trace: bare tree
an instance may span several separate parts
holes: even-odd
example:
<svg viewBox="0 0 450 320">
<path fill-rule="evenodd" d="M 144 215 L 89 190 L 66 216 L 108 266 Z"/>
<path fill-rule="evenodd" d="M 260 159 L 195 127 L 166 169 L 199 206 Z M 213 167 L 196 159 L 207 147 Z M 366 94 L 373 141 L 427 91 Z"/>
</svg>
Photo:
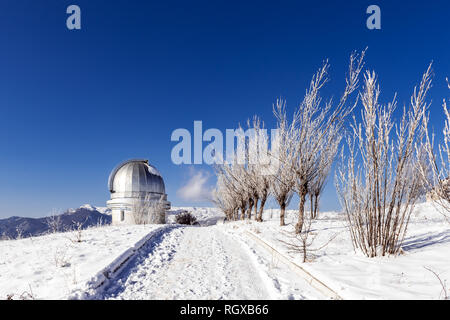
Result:
<svg viewBox="0 0 450 320">
<path fill-rule="evenodd" d="M 327 80 L 326 76 L 329 65 L 327 61 L 313 78 L 302 103 L 290 123 L 286 118 L 286 102 L 279 98 L 273 109 L 277 122 L 278 135 L 272 140 L 272 149 L 268 152 L 268 145 L 261 120 L 255 116 L 252 122 L 248 121 L 248 127 L 255 133 L 247 138 L 243 132 L 238 138 L 243 141 L 236 151 L 244 155 L 245 161 L 241 163 L 239 158 L 219 166 L 217 170 L 218 182 L 215 193 L 215 202 L 230 216 L 236 218 L 239 207 L 241 219 L 250 218 L 254 209 L 255 220 L 262 221 L 262 215 L 267 198 L 271 193 L 280 205 L 280 226 L 285 225 L 285 211 L 295 190 L 300 195 L 299 218 L 296 230 L 298 234 L 302 228 L 305 200 L 309 191 L 316 199 L 316 204 L 337 151 L 337 147 L 342 137 L 340 131 L 344 119 L 354 106 L 347 106 L 347 99 L 356 88 L 359 74 L 363 65 L 364 52 L 358 57 L 355 53 L 351 55 L 349 71 L 345 91 L 336 108 L 332 109 L 332 103 L 331 99 L 322 109 L 319 91 Z M 265 154 L 260 154 L 263 149 Z M 260 208 L 258 213 L 258 203 Z"/>
<path fill-rule="evenodd" d="M 278 133 L 273 142 L 272 143 L 271 155 L 273 160 L 277 162 L 277 170 L 273 177 L 271 192 L 278 203 L 280 207 L 280 226 L 285 226 L 285 211 L 291 200 L 293 195 L 293 189 L 295 182 L 295 175 L 293 165 L 295 156 L 294 145 L 294 139 L 293 126 L 288 122 L 286 114 L 286 101 L 279 99 L 273 109 L 274 114 L 277 120 L 277 125 Z"/>
<path fill-rule="evenodd" d="M 245 215 L 247 211 L 248 205 L 248 200 L 250 193 L 247 188 L 248 184 L 245 182 L 246 174 L 243 165 L 239 164 L 237 160 L 233 160 L 233 162 L 229 164 L 227 163 L 221 166 L 222 171 L 224 180 L 228 185 L 227 189 L 234 198 L 236 205 L 236 210 L 234 213 L 234 220 L 241 219 L 241 220 L 245 219 Z"/>
<path fill-rule="evenodd" d="M 448 220 L 450 217 L 450 114 L 447 105 L 447 100 L 443 98 L 443 104 L 442 104 L 445 117 L 445 126 L 443 130 L 443 143 L 438 146 L 438 151 L 434 153 L 434 133 L 430 139 L 428 132 L 428 117 L 424 117 L 423 125 L 423 129 L 426 135 L 426 139 L 424 144 L 424 148 L 428 158 L 428 162 L 424 165 L 418 167 L 419 170 L 429 191 L 428 196 L 430 201 L 431 199 L 440 213 L 441 212 Z M 447 85 L 450 90 L 450 84 L 447 78 Z"/>
<path fill-rule="evenodd" d="M 228 184 L 225 176 L 224 171 L 219 170 L 216 172 L 217 176 L 217 182 L 216 187 L 213 191 L 213 201 L 219 209 L 220 208 L 225 214 L 227 221 L 235 220 L 237 215 L 236 213 L 238 209 L 238 204 L 237 197 L 234 193 L 234 188 Z"/>
<path fill-rule="evenodd" d="M 254 203 L 254 212 L 255 220 L 261 222 L 265 204 L 270 193 L 270 188 L 273 178 L 271 158 L 271 153 L 269 149 L 268 136 L 263 123 L 257 116 L 255 116 L 251 125 L 249 121 L 249 127 L 252 131 L 253 134 L 249 137 L 248 151 L 247 179 L 251 192 L 250 196 Z M 258 201 L 260 206 L 258 212 Z"/>
<path fill-rule="evenodd" d="M 253 153 L 250 151 L 255 142 L 254 134 L 246 138 L 244 131 L 240 128 L 236 135 L 241 142 L 234 151 L 234 156 L 232 160 L 216 166 L 216 174 L 218 177 L 218 182 L 214 193 L 215 203 L 227 214 L 234 220 L 239 219 L 244 220 L 246 216 L 250 219 L 252 210 L 256 205 L 259 199 L 258 186 L 258 163 L 254 162 Z"/>
<path fill-rule="evenodd" d="M 365 75 L 365 86 L 360 95 L 363 107 L 362 114 L 362 124 L 357 124 L 355 119 L 352 126 L 353 138 L 348 138 L 349 154 L 347 164 L 342 166 L 339 170 L 336 183 L 341 202 L 346 215 L 353 245 L 369 257 L 390 254 L 398 254 L 405 236 L 410 216 L 417 200 L 423 191 L 423 185 L 421 177 L 415 171 L 419 159 L 414 151 L 423 138 L 423 132 L 419 129 L 427 108 L 425 100 L 426 95 L 431 85 L 431 64 L 423 76 L 419 87 L 414 89 L 409 108 L 403 107 L 403 115 L 399 124 L 395 126 L 395 135 L 392 139 L 391 131 L 394 126 L 392 116 L 396 106 L 396 97 L 386 106 L 381 106 L 378 101 L 380 92 L 375 73 L 367 71 Z M 357 153 L 355 149 L 359 150 L 361 157 L 361 167 L 357 166 Z"/>
<path fill-rule="evenodd" d="M 337 153 L 339 144 L 337 143 L 327 143 L 321 153 L 318 168 L 319 168 L 315 177 L 309 184 L 308 192 L 310 199 L 310 215 L 312 219 L 316 219 L 318 217 L 320 196 L 322 193 L 332 165 Z M 336 141 L 341 139 L 340 136 Z"/>
<path fill-rule="evenodd" d="M 262 174 L 261 174 L 259 178 L 258 189 L 258 193 L 260 200 L 260 205 L 259 210 L 257 214 L 256 219 L 259 223 L 263 221 L 263 213 L 266 202 L 270 194 L 271 190 L 271 185 L 273 182 L 273 176 L 268 174 L 267 172 Z M 267 168 L 262 167 L 262 171 L 263 170 Z"/>
<path fill-rule="evenodd" d="M 333 162 L 335 153 L 326 153 L 329 144 L 333 144 L 338 145 L 342 137 L 341 132 L 345 119 L 355 106 L 356 102 L 348 106 L 347 101 L 351 94 L 357 89 L 359 76 L 364 64 L 365 50 L 359 56 L 354 52 L 350 57 L 350 61 L 348 75 L 346 79 L 346 86 L 343 94 L 337 106 L 333 109 L 333 104 L 331 98 L 322 108 L 322 99 L 320 96 L 320 91 L 328 80 L 327 74 L 329 67 L 328 61 L 325 61 L 323 65 L 316 73 L 311 80 L 310 85 L 301 104 L 295 113 L 292 125 L 295 127 L 295 152 L 296 156 L 293 166 L 296 177 L 295 182 L 295 190 L 299 197 L 299 210 L 298 221 L 296 225 L 296 233 L 300 233 L 303 226 L 306 197 L 310 188 L 310 184 L 324 171 L 321 165 L 328 166 L 328 162 Z M 331 160 L 326 158 L 322 155 L 333 156 Z M 323 159 L 327 160 L 325 164 L 320 161 Z"/>
</svg>

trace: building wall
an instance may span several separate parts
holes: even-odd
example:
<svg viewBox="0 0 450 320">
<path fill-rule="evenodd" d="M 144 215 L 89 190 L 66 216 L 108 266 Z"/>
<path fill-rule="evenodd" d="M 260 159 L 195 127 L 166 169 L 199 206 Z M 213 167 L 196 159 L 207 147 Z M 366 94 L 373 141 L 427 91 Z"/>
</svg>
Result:
<svg viewBox="0 0 450 320">
<path fill-rule="evenodd" d="M 123 225 L 134 224 L 134 219 L 131 210 L 123 208 L 124 209 L 116 208 L 112 210 L 112 224 L 115 225 Z"/>
<path fill-rule="evenodd" d="M 133 207 L 136 202 L 142 202 L 142 199 L 126 198 L 119 199 L 118 197 L 107 202 L 108 207 L 111 208 L 112 220 L 112 225 L 127 225 L 136 223 L 134 219 L 133 212 Z M 157 212 L 152 223 L 159 224 L 164 224 L 166 221 L 166 209 L 161 209 L 160 212 Z"/>
</svg>

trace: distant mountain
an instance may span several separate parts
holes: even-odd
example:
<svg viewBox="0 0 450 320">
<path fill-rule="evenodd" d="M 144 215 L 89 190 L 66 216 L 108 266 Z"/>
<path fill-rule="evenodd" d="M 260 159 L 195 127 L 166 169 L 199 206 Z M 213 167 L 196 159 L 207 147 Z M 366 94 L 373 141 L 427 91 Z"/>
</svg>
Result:
<svg viewBox="0 0 450 320">
<path fill-rule="evenodd" d="M 100 224 L 111 224 L 111 217 L 109 209 L 100 207 L 99 208 L 88 205 L 84 205 L 76 209 L 70 209 L 61 215 L 55 216 L 59 220 L 58 227 L 58 231 L 72 230 L 77 223 L 81 223 L 83 229 Z M 0 238 L 10 238 L 14 239 L 19 237 L 26 237 L 42 235 L 47 233 L 52 230 L 48 222 L 50 218 L 49 217 L 39 218 L 14 217 L 4 219 L 0 219 Z"/>
<path fill-rule="evenodd" d="M 80 208 L 73 209 L 69 209 L 65 212 L 69 212 L 72 213 L 80 209 L 87 209 L 93 211 L 97 211 L 103 214 L 110 215 L 111 213 L 111 209 L 107 207 L 101 207 L 93 206 L 89 204 L 86 204 L 79 207 Z"/>
</svg>

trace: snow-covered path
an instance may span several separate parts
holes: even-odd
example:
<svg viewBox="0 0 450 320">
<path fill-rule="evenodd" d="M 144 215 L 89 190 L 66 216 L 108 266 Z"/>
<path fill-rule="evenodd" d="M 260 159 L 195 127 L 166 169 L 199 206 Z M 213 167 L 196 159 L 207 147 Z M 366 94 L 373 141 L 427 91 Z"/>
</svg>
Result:
<svg viewBox="0 0 450 320">
<path fill-rule="evenodd" d="M 108 299 L 241 299 L 267 299 L 276 298 L 266 286 L 267 280 L 260 278 L 263 276 L 252 261 L 240 243 L 213 226 L 214 227 L 182 227 L 173 229 L 147 245 L 129 266 L 125 268 L 103 293 L 103 298 Z"/>
</svg>

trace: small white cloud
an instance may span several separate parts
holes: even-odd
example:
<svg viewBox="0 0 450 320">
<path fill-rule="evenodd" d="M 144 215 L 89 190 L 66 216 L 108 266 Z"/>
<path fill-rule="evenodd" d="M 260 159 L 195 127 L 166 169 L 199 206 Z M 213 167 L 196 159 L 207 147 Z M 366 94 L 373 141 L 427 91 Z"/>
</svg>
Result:
<svg viewBox="0 0 450 320">
<path fill-rule="evenodd" d="M 206 185 L 210 177 L 209 173 L 205 171 L 197 171 L 191 170 L 191 176 L 187 183 L 177 191 L 177 195 L 182 199 L 186 201 L 199 202 L 207 201 L 211 200 L 212 196 L 212 190 Z"/>
</svg>

